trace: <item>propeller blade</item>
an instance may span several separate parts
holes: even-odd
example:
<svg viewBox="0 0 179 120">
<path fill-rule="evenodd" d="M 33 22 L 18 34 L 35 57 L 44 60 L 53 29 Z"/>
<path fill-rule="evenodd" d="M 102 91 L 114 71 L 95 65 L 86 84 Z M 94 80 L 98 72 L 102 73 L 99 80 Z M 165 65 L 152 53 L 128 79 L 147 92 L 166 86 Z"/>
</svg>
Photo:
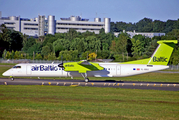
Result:
<svg viewBox="0 0 179 120">
<path fill-rule="evenodd" d="M 61 54 L 61 60 L 63 64 L 63 56 Z"/>
<path fill-rule="evenodd" d="M 63 65 L 63 63 L 60 63 L 58 66 L 58 67 L 63 68 L 64 68 Z"/>
<path fill-rule="evenodd" d="M 61 59 L 62 63 L 59 64 L 58 67 L 63 68 L 64 68 L 63 63 L 63 56 L 61 54 Z"/>
</svg>

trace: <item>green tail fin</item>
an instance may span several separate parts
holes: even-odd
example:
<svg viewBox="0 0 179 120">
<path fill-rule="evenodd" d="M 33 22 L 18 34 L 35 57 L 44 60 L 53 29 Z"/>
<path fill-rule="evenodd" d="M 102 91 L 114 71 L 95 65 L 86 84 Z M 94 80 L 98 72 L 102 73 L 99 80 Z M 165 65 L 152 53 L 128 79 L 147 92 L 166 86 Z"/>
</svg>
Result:
<svg viewBox="0 0 179 120">
<path fill-rule="evenodd" d="M 155 65 L 167 65 L 168 63 L 174 48 L 175 44 L 179 43 L 178 42 L 177 40 L 164 40 L 156 42 L 159 44 L 158 48 L 156 49 L 151 58 L 139 60 L 127 62 L 121 63 L 119 64 L 140 64 Z"/>
<path fill-rule="evenodd" d="M 177 40 L 164 40 L 156 42 L 159 44 L 159 45 L 155 52 L 153 54 L 151 58 L 148 63 L 150 65 L 167 65 L 168 63 L 174 48 L 175 44 L 179 43 L 178 42 Z"/>
</svg>

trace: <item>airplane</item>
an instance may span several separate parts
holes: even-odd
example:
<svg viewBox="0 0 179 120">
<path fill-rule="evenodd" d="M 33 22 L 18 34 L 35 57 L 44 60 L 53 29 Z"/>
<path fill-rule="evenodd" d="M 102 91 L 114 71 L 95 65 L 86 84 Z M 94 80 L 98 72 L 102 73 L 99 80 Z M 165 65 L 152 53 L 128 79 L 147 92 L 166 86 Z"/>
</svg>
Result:
<svg viewBox="0 0 179 120">
<path fill-rule="evenodd" d="M 85 60 L 84 60 L 77 62 L 69 62 L 57 64 L 50 63 L 52 64 L 32 63 L 24 63 L 15 65 L 14 67 L 10 69 L 3 73 L 3 76 L 10 76 L 11 80 L 14 80 L 14 77 L 44 77 L 72 77 L 70 78 L 77 77 L 84 77 L 85 81 L 85 82 L 89 82 L 88 76 L 89 77 L 123 77 L 141 74 L 156 71 L 166 69 L 170 67 L 167 65 L 174 48 L 175 44 L 179 43 L 178 42 L 177 40 L 164 40 L 156 42 L 159 44 L 155 51 L 151 57 L 146 59 L 132 61 L 120 63 L 112 63 L 114 62 L 106 63 L 101 63 L 89 62 Z"/>
</svg>

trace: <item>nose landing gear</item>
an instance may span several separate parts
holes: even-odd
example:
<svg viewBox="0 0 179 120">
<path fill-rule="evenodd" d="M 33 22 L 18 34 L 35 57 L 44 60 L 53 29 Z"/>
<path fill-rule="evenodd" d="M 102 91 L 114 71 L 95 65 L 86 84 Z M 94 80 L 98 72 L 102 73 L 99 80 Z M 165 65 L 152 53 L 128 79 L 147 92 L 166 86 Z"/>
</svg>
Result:
<svg viewBox="0 0 179 120">
<path fill-rule="evenodd" d="M 84 78 L 86 83 L 90 82 L 89 81 L 89 79 L 87 77 L 87 73 L 81 73 L 82 77 Z"/>
<path fill-rule="evenodd" d="M 11 81 L 14 81 L 14 78 L 12 76 L 10 77 Z"/>
<path fill-rule="evenodd" d="M 89 81 L 89 79 L 87 78 L 85 78 L 85 82 L 88 83 Z"/>
</svg>

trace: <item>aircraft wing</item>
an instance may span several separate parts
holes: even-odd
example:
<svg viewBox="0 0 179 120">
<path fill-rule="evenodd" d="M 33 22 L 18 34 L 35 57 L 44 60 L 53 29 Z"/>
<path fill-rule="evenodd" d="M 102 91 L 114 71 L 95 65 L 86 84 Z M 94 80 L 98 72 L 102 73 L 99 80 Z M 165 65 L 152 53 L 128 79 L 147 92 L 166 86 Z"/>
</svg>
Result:
<svg viewBox="0 0 179 120">
<path fill-rule="evenodd" d="M 81 61 L 77 62 L 68 62 L 63 64 L 65 72 L 66 71 L 78 71 L 80 73 L 86 73 L 88 71 L 96 71 L 105 69 L 102 67 L 97 63 L 96 63 L 85 61 Z"/>
</svg>

